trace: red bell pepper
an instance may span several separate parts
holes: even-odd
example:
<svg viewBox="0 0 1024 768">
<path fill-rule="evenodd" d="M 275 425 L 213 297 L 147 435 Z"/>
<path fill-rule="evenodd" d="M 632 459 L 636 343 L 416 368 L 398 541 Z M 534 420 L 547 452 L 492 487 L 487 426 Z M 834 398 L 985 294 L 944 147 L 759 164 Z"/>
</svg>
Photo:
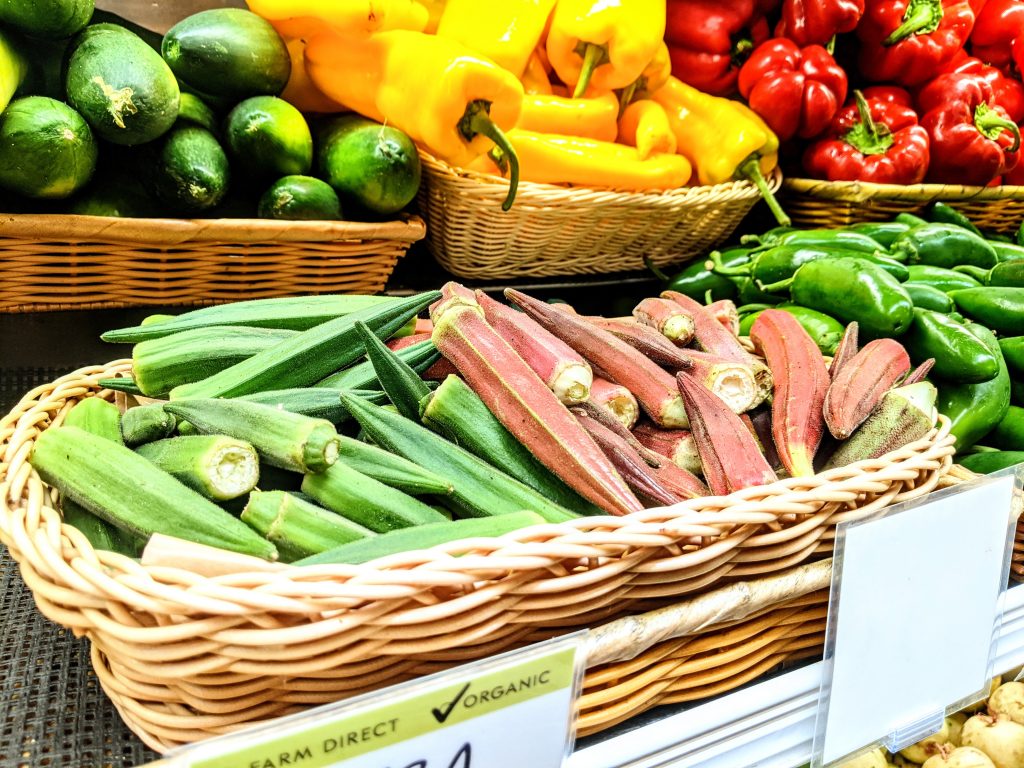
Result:
<svg viewBox="0 0 1024 768">
<path fill-rule="evenodd" d="M 990 0 L 977 16 L 970 40 L 970 46 L 972 54 L 987 64 L 1002 68 L 1012 65 L 1012 49 L 1013 41 L 1024 33 L 1024 0 Z"/>
<path fill-rule="evenodd" d="M 1004 108 L 1012 121 L 1019 123 L 1024 119 L 1024 85 L 1019 80 L 1004 75 L 1000 69 L 983 63 L 980 59 L 965 54 L 956 58 L 945 68 L 944 73 L 960 73 L 969 74 L 980 77 L 986 81 L 992 89 L 996 104 Z M 925 85 L 922 92 L 931 86 Z"/>
<path fill-rule="evenodd" d="M 862 74 L 871 81 L 888 81 L 907 86 L 918 85 L 930 79 L 950 62 L 967 41 L 974 24 L 974 12 L 967 0 L 867 0 L 865 13 L 856 31 L 862 43 L 859 62 Z"/>
<path fill-rule="evenodd" d="M 980 77 L 962 73 L 947 73 L 937 78 L 917 96 L 922 115 L 921 124 L 929 134 L 932 157 L 927 179 L 932 182 L 983 186 L 989 184 L 993 178 L 1013 169 L 1017 163 L 1021 137 L 1019 128 L 995 102 L 991 87 Z"/>
<path fill-rule="evenodd" d="M 813 45 L 801 48 L 789 38 L 774 38 L 758 46 L 739 71 L 738 89 L 751 108 L 761 116 L 781 141 L 795 137 L 813 138 L 825 130 L 846 99 L 847 91 L 847 76 L 824 47 Z"/>
<path fill-rule="evenodd" d="M 717 0 L 668 0 L 665 39 L 669 49 L 673 75 L 700 90 L 715 95 L 732 95 L 735 91 L 739 69 L 755 47 L 769 38 L 770 32 L 768 23 L 755 0 L 734 0 L 728 3 Z"/>
<path fill-rule="evenodd" d="M 827 136 L 807 148 L 803 160 L 804 167 L 810 176 L 831 181 L 858 180 L 877 183 L 914 184 L 923 180 L 929 163 L 929 138 L 925 129 L 918 125 L 917 116 L 913 109 L 894 100 L 896 89 L 886 88 L 882 98 L 874 98 L 868 88 L 864 93 L 854 90 L 855 102 L 842 108 L 833 120 Z"/>
<path fill-rule="evenodd" d="M 865 10 L 865 0 L 784 0 L 782 4 L 782 13 L 780 21 L 775 30 L 775 35 L 789 38 L 802 47 L 813 44 L 826 45 L 838 34 L 849 32 L 855 29 Z"/>
</svg>

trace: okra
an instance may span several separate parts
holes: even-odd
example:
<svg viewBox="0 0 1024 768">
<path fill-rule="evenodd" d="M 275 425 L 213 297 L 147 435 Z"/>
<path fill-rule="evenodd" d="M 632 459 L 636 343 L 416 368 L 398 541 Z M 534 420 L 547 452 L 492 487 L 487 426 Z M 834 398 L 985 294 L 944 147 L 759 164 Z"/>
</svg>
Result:
<svg viewBox="0 0 1024 768">
<path fill-rule="evenodd" d="M 131 448 L 136 447 L 145 443 L 169 437 L 174 433 L 177 423 L 173 414 L 164 410 L 164 403 L 151 403 L 127 409 L 121 418 L 121 431 L 124 444 Z"/>
<path fill-rule="evenodd" d="M 420 376 L 405 363 L 377 337 L 365 323 L 358 321 L 356 327 L 359 339 L 363 345 L 367 358 L 373 366 L 383 390 L 402 415 L 412 419 L 419 419 L 419 403 L 422 398 L 429 394 L 430 390 Z"/>
<path fill-rule="evenodd" d="M 129 448 L 74 427 L 62 426 L 44 430 L 37 439 L 29 461 L 45 482 L 57 489 L 62 495 L 122 530 L 147 540 L 154 532 L 273 560 L 277 555 L 276 548 L 215 504 L 181 483 Z"/>
<path fill-rule="evenodd" d="M 380 384 L 371 362 L 367 360 L 331 374 L 313 385 L 316 388 L 326 388 L 340 391 L 380 389 Z M 396 355 L 414 370 L 418 374 L 422 375 L 440 358 L 440 354 L 429 337 L 424 340 L 406 347 L 396 350 Z"/>
<path fill-rule="evenodd" d="M 340 424 L 349 420 L 350 416 L 340 401 L 339 393 L 334 390 L 310 388 L 296 388 L 281 390 L 270 390 L 234 398 L 240 401 L 267 405 L 285 411 L 310 417 L 324 419 L 334 424 Z M 376 390 L 351 390 L 351 393 L 380 405 L 388 402 L 387 394 Z"/>
<path fill-rule="evenodd" d="M 301 490 L 326 508 L 377 533 L 427 523 L 443 521 L 444 517 L 430 507 L 407 494 L 373 479 L 339 461 L 322 473 L 306 475 L 302 483 Z"/>
<path fill-rule="evenodd" d="M 824 420 L 832 435 L 841 440 L 847 438 L 872 412 L 887 392 L 911 371 L 911 363 L 908 353 L 900 343 L 892 339 L 878 339 L 870 342 L 845 364 L 828 386 L 824 402 Z"/>
<path fill-rule="evenodd" d="M 737 414 L 743 413 L 761 403 L 765 398 L 763 393 L 764 381 L 763 371 L 767 370 L 763 364 L 758 364 L 748 355 L 746 361 L 726 358 L 699 350 L 686 350 L 693 363 L 688 373 L 698 380 L 723 400 Z M 757 379 L 762 372 L 762 380 Z"/>
<path fill-rule="evenodd" d="M 449 542 L 483 537 L 494 538 L 519 529 L 547 522 L 534 512 L 523 511 L 495 515 L 478 519 L 465 519 L 423 525 L 413 528 L 396 530 L 380 535 L 349 543 L 293 563 L 299 566 L 348 563 L 359 564 L 398 553 L 421 550 Z"/>
<path fill-rule="evenodd" d="M 413 318 L 441 294 L 435 291 L 368 308 L 323 323 L 279 343 L 201 381 L 177 387 L 170 393 L 171 399 L 233 397 L 270 389 L 283 389 L 308 386 L 356 360 L 363 352 L 354 323 L 362 320 L 380 337 L 387 338 Z"/>
<path fill-rule="evenodd" d="M 193 399 L 167 403 L 164 407 L 173 414 L 188 422 L 200 432 L 206 434 L 221 434 L 250 442 L 264 461 L 280 468 L 305 473 L 323 472 L 337 460 L 339 443 L 337 431 L 331 422 L 288 412 L 269 405 L 233 399 Z"/>
<path fill-rule="evenodd" d="M 453 491 L 451 482 L 444 477 L 426 469 L 406 459 L 376 446 L 342 435 L 339 438 L 339 462 L 377 481 L 411 495 L 437 494 L 448 495 Z"/>
<path fill-rule="evenodd" d="M 108 389 L 133 395 L 143 395 L 142 391 L 137 385 L 133 377 L 125 375 L 120 376 L 100 379 L 96 382 L 101 389 Z"/>
<path fill-rule="evenodd" d="M 256 451 L 249 443 L 222 435 L 193 435 L 168 438 L 151 442 L 138 446 L 136 452 L 189 487 L 214 501 L 230 500 L 246 494 L 256 487 L 259 477 L 259 463 Z"/>
<path fill-rule="evenodd" d="M 584 320 L 600 329 L 607 332 L 655 363 L 672 371 L 689 369 L 691 365 L 690 350 L 678 347 L 662 334 L 651 327 L 639 323 L 605 318 L 598 316 L 586 316 Z"/>
<path fill-rule="evenodd" d="M 667 457 L 676 465 L 698 476 L 703 474 L 700 458 L 691 430 L 675 429 L 662 429 L 649 422 L 644 422 L 633 428 L 632 432 L 634 436 L 642 445 L 660 455 Z"/>
<path fill-rule="evenodd" d="M 706 311 L 728 331 L 734 336 L 739 337 L 739 314 L 737 305 L 731 299 L 722 299 L 706 305 Z M 662 299 L 668 301 L 668 299 Z"/>
<path fill-rule="evenodd" d="M 74 404 L 65 416 L 63 424 L 69 426 L 75 426 L 98 436 L 123 444 L 123 440 L 120 427 L 121 415 L 120 410 L 111 402 L 94 396 L 86 398 Z"/>
<path fill-rule="evenodd" d="M 684 345 L 690 341 L 694 332 L 694 322 L 692 316 L 675 302 L 658 297 L 649 297 L 642 300 L 633 310 L 633 317 L 642 324 L 653 328 L 673 342 L 680 345 Z"/>
<path fill-rule="evenodd" d="M 834 380 L 846 363 L 856 355 L 859 350 L 859 324 L 855 321 L 848 323 L 833 356 L 829 369 L 830 378 Z"/>
<path fill-rule="evenodd" d="M 256 491 L 250 494 L 248 502 L 240 514 L 240 519 L 276 546 L 281 561 L 289 563 L 352 542 L 375 536 L 375 532 L 342 516 L 311 503 L 295 495 L 282 491 Z"/>
<path fill-rule="evenodd" d="M 599 377 L 595 377 L 592 384 L 588 401 L 597 405 L 608 408 L 623 425 L 627 429 L 631 429 L 636 423 L 640 414 L 639 405 L 635 397 L 628 388 Z"/>
</svg>

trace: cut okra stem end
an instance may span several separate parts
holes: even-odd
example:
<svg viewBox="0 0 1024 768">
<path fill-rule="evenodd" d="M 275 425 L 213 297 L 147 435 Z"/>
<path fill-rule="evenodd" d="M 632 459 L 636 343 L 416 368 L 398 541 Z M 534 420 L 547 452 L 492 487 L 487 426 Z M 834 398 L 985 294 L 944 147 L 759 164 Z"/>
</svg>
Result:
<svg viewBox="0 0 1024 768">
<path fill-rule="evenodd" d="M 236 498 L 250 491 L 257 484 L 259 473 L 259 464 L 256 452 L 237 446 L 225 446 L 212 454 L 207 461 L 207 475 L 211 481 L 218 498 L 226 500 Z"/>
</svg>

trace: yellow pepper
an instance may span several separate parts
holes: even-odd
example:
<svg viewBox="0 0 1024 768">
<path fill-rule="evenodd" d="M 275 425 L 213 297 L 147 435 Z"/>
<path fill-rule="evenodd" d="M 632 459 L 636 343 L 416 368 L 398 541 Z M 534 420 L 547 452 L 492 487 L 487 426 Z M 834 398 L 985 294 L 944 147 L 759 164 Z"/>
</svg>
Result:
<svg viewBox="0 0 1024 768">
<path fill-rule="evenodd" d="M 680 154 L 664 154 L 641 160 L 636 149 L 620 144 L 579 137 L 540 133 L 516 128 L 508 134 L 519 156 L 521 179 L 534 182 L 615 189 L 629 191 L 676 189 L 687 184 L 692 171 L 690 162 Z M 483 170 L 483 163 L 477 163 L 474 168 Z"/>
<path fill-rule="evenodd" d="M 543 61 L 536 50 L 529 59 L 525 69 L 520 79 L 527 94 L 544 94 L 549 95 L 553 92 L 548 71 L 544 67 Z"/>
<path fill-rule="evenodd" d="M 649 99 L 651 94 L 664 86 L 671 74 L 671 60 L 667 44 L 663 41 L 659 46 L 654 57 L 636 80 L 620 92 L 620 110 L 624 111 L 629 104 L 635 99 Z"/>
<path fill-rule="evenodd" d="M 366 36 L 348 37 L 326 34 L 311 39 L 306 48 L 306 67 L 313 84 L 329 98 L 367 117 L 396 126 L 441 159 L 456 166 L 464 166 L 496 145 L 508 154 L 511 167 L 511 182 L 505 210 L 513 203 L 518 176 L 515 153 L 502 131 L 514 127 L 520 116 L 524 92 L 518 78 L 489 60 L 478 56 L 456 41 L 406 30 L 393 30 Z"/>
<path fill-rule="evenodd" d="M 641 99 L 628 105 L 618 122 L 618 140 L 622 143 L 636 147 L 639 155 L 643 160 L 653 154 L 665 153 L 672 154 L 676 152 L 677 142 L 664 109 L 661 105 L 651 99 Z"/>
<path fill-rule="evenodd" d="M 488 3 L 477 0 L 448 0 L 437 29 L 437 35 L 459 41 L 475 53 L 489 58 L 518 77 L 522 75 L 529 59 L 542 37 L 555 0 L 505 0 L 495 3 Z"/>
<path fill-rule="evenodd" d="M 610 142 L 615 140 L 617 133 L 618 99 L 612 91 L 596 97 L 576 99 L 552 95 L 527 95 L 524 99 L 522 112 L 516 128 L 539 132 L 591 138 Z"/>
<path fill-rule="evenodd" d="M 547 54 L 554 70 L 562 81 L 575 87 L 574 96 L 584 93 L 591 82 L 602 90 L 613 90 L 628 87 L 641 75 L 663 43 L 666 21 L 666 0 L 559 0 L 553 13 L 546 45 Z"/>
<path fill-rule="evenodd" d="M 418 0 L 418 2 L 426 8 L 428 12 L 428 21 L 423 31 L 428 34 L 434 34 L 436 33 L 443 13 L 447 4 L 447 0 Z"/>
<path fill-rule="evenodd" d="M 691 159 L 701 184 L 712 185 L 738 179 L 748 179 L 757 186 L 769 207 L 781 225 L 788 226 L 790 222 L 766 183 L 764 175 L 772 170 L 777 162 L 778 139 L 762 120 L 752 118 L 750 109 L 736 101 L 704 93 L 671 76 L 667 83 L 651 96 L 664 108 L 677 142 L 677 151 Z"/>
<path fill-rule="evenodd" d="M 318 113 L 334 113 L 346 111 L 345 107 L 329 98 L 316 88 L 310 79 L 305 66 L 305 56 L 306 40 L 299 38 L 285 39 L 292 64 L 290 77 L 286 86 L 280 97 L 303 112 Z"/>
<path fill-rule="evenodd" d="M 352 35 L 395 29 L 422 31 L 427 26 L 429 15 L 427 8 L 414 0 L 245 0 L 250 10 L 275 24 L 279 32 L 288 37 L 304 37 L 308 40 L 316 33 L 325 31 L 325 26 L 334 31 Z"/>
</svg>

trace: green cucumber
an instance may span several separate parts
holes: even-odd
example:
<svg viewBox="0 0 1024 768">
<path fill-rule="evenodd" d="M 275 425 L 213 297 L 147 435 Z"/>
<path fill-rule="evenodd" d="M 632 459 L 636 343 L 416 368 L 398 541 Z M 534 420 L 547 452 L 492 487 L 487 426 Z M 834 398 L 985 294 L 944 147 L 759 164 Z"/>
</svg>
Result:
<svg viewBox="0 0 1024 768">
<path fill-rule="evenodd" d="M 145 395 L 156 398 L 166 396 L 174 387 L 199 381 L 298 334 L 291 330 L 238 326 L 220 327 L 215 326 L 195 328 L 158 338 L 143 341 L 135 345 L 132 350 L 133 372 L 135 383 Z"/>
<path fill-rule="evenodd" d="M 248 502 L 241 513 L 240 519 L 277 546 L 281 562 L 291 562 L 351 542 L 375 536 L 374 532 L 346 518 L 315 505 L 297 495 L 281 491 L 257 491 L 250 494 Z"/>
<path fill-rule="evenodd" d="M 251 445 L 243 441 L 222 435 L 196 435 L 174 437 L 153 441 L 137 447 L 136 452 L 187 486 L 214 501 L 224 501 L 237 498 L 248 493 L 256 487 L 259 476 L 259 464 L 256 451 Z"/>
<path fill-rule="evenodd" d="M 98 145 L 85 119 L 70 106 L 45 96 L 29 96 L 12 101 L 0 115 L 0 187 L 25 197 L 37 199 L 66 199 L 86 185 L 94 173 L 98 157 Z"/>
<path fill-rule="evenodd" d="M 0 24 L 9 25 L 31 36 L 49 39 L 60 39 L 70 37 L 82 29 L 88 23 L 94 12 L 94 0 L 0 0 Z"/>
<path fill-rule="evenodd" d="M 379 389 L 381 386 L 372 362 L 368 360 L 332 374 L 313 385 L 316 388 L 325 388 L 340 391 L 346 390 Z M 396 355 L 414 371 L 421 375 L 440 358 L 440 353 L 431 340 L 427 339 L 397 350 Z"/>
<path fill-rule="evenodd" d="M 523 511 L 496 515 L 485 518 L 457 520 L 424 525 L 395 531 L 343 545 L 303 559 L 293 563 L 300 566 L 347 563 L 358 564 L 404 552 L 424 549 L 454 541 L 483 537 L 498 537 L 519 529 L 545 523 L 544 519 L 535 513 Z"/>
<path fill-rule="evenodd" d="M 369 295 L 325 294 L 323 295 L 258 299 L 205 307 L 180 314 L 165 322 L 150 323 L 107 331 L 100 336 L 103 341 L 118 343 L 134 343 L 194 328 L 213 326 L 246 326 L 276 328 L 300 331 L 309 329 L 333 319 L 370 307 L 398 303 L 400 299 L 388 296 Z"/>
<path fill-rule="evenodd" d="M 435 494 L 448 495 L 454 490 L 449 480 L 406 459 L 375 446 L 346 436 L 340 436 L 339 461 L 369 477 L 411 495 Z"/>
<path fill-rule="evenodd" d="M 172 435 L 177 426 L 177 422 L 173 415 L 165 411 L 162 403 L 151 403 L 127 409 L 121 417 L 121 432 L 124 444 L 131 448 L 139 446 L 145 443 L 163 439 Z"/>
<path fill-rule="evenodd" d="M 270 178 L 307 174 L 312 166 L 313 142 L 309 127 L 303 115 L 291 104 L 274 96 L 257 96 L 245 100 L 234 107 L 227 117 L 225 129 L 226 147 L 235 166 L 251 178 Z"/>
<path fill-rule="evenodd" d="M 30 71 L 28 63 L 16 45 L 12 37 L 0 27 L 0 113 L 4 110 L 21 86 Z"/>
<path fill-rule="evenodd" d="M 319 474 L 307 474 L 302 483 L 301 490 L 328 509 L 378 533 L 445 520 L 443 515 L 409 495 L 367 476 L 341 462 L 337 462 L 326 471 Z"/>
<path fill-rule="evenodd" d="M 983 438 L 985 445 L 1001 450 L 1024 451 L 1024 408 L 1016 405 L 1011 405 L 1001 421 Z"/>
<path fill-rule="evenodd" d="M 178 120 L 198 125 L 216 135 L 218 129 L 216 116 L 211 108 L 197 94 L 181 92 L 180 97 Z"/>
<path fill-rule="evenodd" d="M 289 175 L 276 181 L 261 197 L 258 206 L 258 215 L 262 218 L 285 220 L 336 220 L 342 218 L 341 206 L 337 195 L 331 186 L 322 180 L 302 175 Z"/>
<path fill-rule="evenodd" d="M 351 417 L 341 402 L 337 392 L 330 390 L 307 388 L 294 388 L 282 390 L 269 390 L 235 398 L 242 401 L 264 404 L 284 411 L 327 420 L 334 424 L 338 424 L 348 421 Z M 378 405 L 382 405 L 388 402 L 385 393 L 374 390 L 349 390 L 354 394 Z"/>
<path fill-rule="evenodd" d="M 562 522 L 578 517 L 574 513 L 550 500 L 532 488 L 502 472 L 471 453 L 410 419 L 342 392 L 340 396 L 343 403 L 374 443 L 450 480 L 453 488 L 450 500 L 464 516 L 481 517 L 525 510 L 536 512 L 549 522 Z"/>
<path fill-rule="evenodd" d="M 175 388 L 171 393 L 171 400 L 189 397 L 234 397 L 270 389 L 283 389 L 306 386 L 351 363 L 362 354 L 355 326 L 356 322 L 363 321 L 383 338 L 388 338 L 424 309 L 440 297 L 440 291 L 430 291 L 381 306 L 373 306 L 332 320 L 303 332 L 199 382 Z"/>
<path fill-rule="evenodd" d="M 190 15 L 172 27 L 164 37 L 162 48 L 163 57 L 177 77 L 202 93 L 239 100 L 258 95 L 278 95 L 285 88 L 291 73 L 291 60 L 285 42 L 271 24 L 259 16 L 246 10 L 234 8 L 217 8 Z"/>
<path fill-rule="evenodd" d="M 365 323 L 360 321 L 355 324 L 361 342 L 383 388 L 391 401 L 402 415 L 413 420 L 419 420 L 419 404 L 422 399 L 430 394 L 430 390 L 417 373 L 378 338 Z"/>
<path fill-rule="evenodd" d="M 970 471 L 982 474 L 990 474 L 1024 462 L 1024 451 L 987 451 L 958 457 L 957 462 Z"/>
<path fill-rule="evenodd" d="M 272 406 L 233 399 L 191 399 L 167 403 L 163 406 L 166 411 L 186 421 L 203 434 L 222 434 L 251 443 L 264 461 L 280 468 L 305 473 L 323 472 L 338 459 L 338 436 L 334 425 L 328 421 L 280 410 Z"/>
<path fill-rule="evenodd" d="M 218 205 L 227 193 L 230 182 L 229 162 L 223 149 L 213 134 L 197 125 L 183 123 L 170 131 L 162 141 L 153 167 L 151 179 L 155 196 L 175 211 L 186 213 L 209 210 Z"/>
<path fill-rule="evenodd" d="M 45 482 L 58 490 L 62 495 L 125 532 L 146 539 L 157 533 L 272 560 L 277 556 L 275 547 L 215 504 L 189 488 L 128 448 L 75 427 L 64 426 L 45 429 L 36 440 L 29 461 Z"/>
<path fill-rule="evenodd" d="M 68 102 L 78 110 L 100 138 L 115 144 L 131 146 L 148 143 L 160 137 L 173 126 L 178 117 L 180 93 L 176 79 L 161 57 L 146 42 L 129 30 L 114 24 L 104 23 L 89 26 L 72 41 L 64 79 Z"/>
</svg>

